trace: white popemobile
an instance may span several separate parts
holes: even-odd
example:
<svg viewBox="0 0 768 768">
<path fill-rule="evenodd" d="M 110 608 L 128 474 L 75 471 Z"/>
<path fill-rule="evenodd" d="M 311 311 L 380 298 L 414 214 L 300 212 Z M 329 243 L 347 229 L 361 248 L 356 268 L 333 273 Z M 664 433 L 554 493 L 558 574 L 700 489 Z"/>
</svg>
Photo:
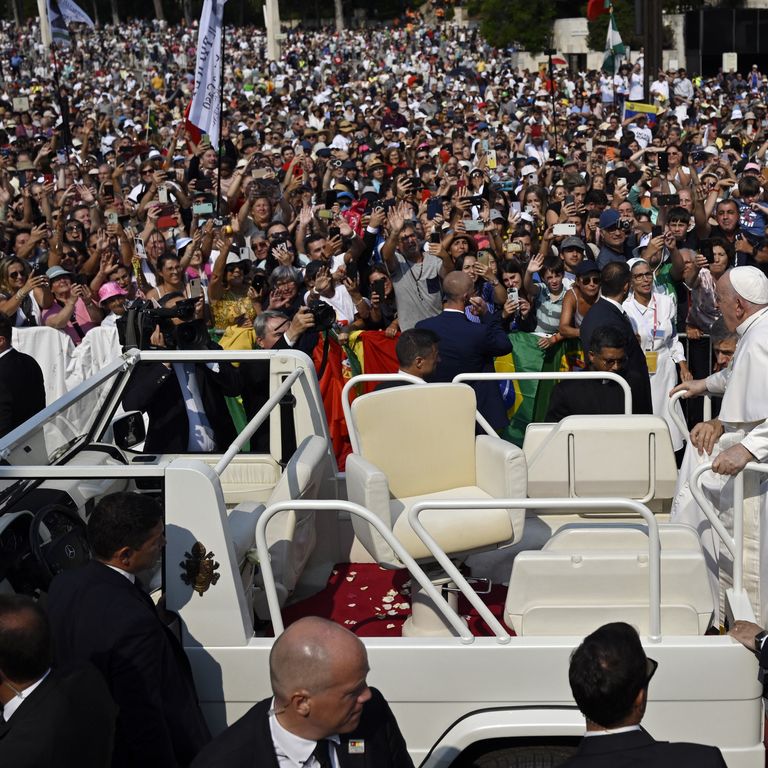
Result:
<svg viewBox="0 0 768 768">
<path fill-rule="evenodd" d="M 88 557 L 83 522 L 99 497 L 121 489 L 156 495 L 164 503 L 167 543 L 162 569 L 155 575 L 156 596 L 181 617 L 179 630 L 193 668 L 203 709 L 214 732 L 223 729 L 269 693 L 268 654 L 287 610 L 295 617 L 306 599 L 324 589 L 337 563 L 411 572 L 409 600 L 396 606 L 410 614 L 396 637 L 391 635 L 392 596 L 381 595 L 364 638 L 372 668 L 369 679 L 390 701 L 416 764 L 424 766 L 554 765 L 573 750 L 585 728 L 572 698 L 567 677 L 569 655 L 586 633 L 608 621 L 626 620 L 638 627 L 647 653 L 659 663 L 643 724 L 657 739 L 695 741 L 720 747 L 730 768 L 764 767 L 762 690 L 755 657 L 730 638 L 710 631 L 715 605 L 702 548 L 694 529 L 667 522 L 677 473 L 665 420 L 650 416 L 569 417 L 556 425 L 531 424 L 522 450 L 490 433 L 477 436 L 474 390 L 462 383 L 393 387 L 359 396 L 345 405 L 353 447 L 343 474 L 337 470 L 314 368 L 308 358 L 297 351 L 166 352 L 133 350 L 0 441 L 0 591 L 43 592 L 52 575 Z M 224 455 L 150 455 L 140 452 L 145 427 L 141 414 L 120 412 L 121 393 L 135 365 L 155 361 L 260 361 L 269 368 L 271 398 Z M 738 513 L 731 533 L 715 526 L 735 560 L 724 607 L 728 617 L 755 620 L 742 569 L 742 531 Z M 249 436 L 265 420 L 269 420 L 270 454 L 244 452 Z M 502 609 L 494 614 L 482 601 L 489 576 L 502 587 Z M 472 606 L 486 635 L 476 636 L 456 606 Z M 286 457 L 284 446 L 298 446 Z"/>
</svg>

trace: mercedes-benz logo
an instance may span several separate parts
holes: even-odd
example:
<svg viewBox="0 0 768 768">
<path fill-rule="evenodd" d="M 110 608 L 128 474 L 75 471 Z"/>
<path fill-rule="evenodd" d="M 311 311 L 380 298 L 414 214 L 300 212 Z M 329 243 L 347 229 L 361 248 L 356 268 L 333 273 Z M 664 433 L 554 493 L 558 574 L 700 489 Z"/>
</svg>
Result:
<svg viewBox="0 0 768 768">
<path fill-rule="evenodd" d="M 64 553 L 68 559 L 74 559 L 76 555 L 76 550 L 72 545 L 68 544 L 64 548 Z"/>
</svg>

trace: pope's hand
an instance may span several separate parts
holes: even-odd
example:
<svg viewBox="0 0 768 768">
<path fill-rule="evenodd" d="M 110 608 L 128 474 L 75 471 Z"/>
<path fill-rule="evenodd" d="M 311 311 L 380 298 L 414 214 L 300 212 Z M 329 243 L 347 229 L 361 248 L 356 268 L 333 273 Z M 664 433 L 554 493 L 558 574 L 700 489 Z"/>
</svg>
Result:
<svg viewBox="0 0 768 768">
<path fill-rule="evenodd" d="M 683 391 L 687 394 L 682 397 L 687 398 L 705 394 L 707 390 L 706 379 L 699 379 L 697 380 L 693 380 L 685 381 L 679 384 L 672 389 L 669 394 L 671 396 L 678 392 Z"/>
<path fill-rule="evenodd" d="M 715 473 L 732 476 L 738 474 L 745 467 L 748 462 L 755 460 L 755 457 L 741 444 L 737 444 L 720 453 L 713 462 L 712 469 Z"/>
<path fill-rule="evenodd" d="M 695 448 L 697 448 L 700 456 L 704 452 L 711 454 L 716 443 L 725 430 L 718 419 L 713 419 L 696 425 L 691 432 L 691 442 Z"/>
</svg>

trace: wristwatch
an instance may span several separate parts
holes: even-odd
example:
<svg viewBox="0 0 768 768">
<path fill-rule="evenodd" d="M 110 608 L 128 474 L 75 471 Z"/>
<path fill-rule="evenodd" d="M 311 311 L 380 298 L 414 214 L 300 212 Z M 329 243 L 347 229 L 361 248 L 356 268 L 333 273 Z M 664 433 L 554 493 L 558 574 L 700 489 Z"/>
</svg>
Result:
<svg viewBox="0 0 768 768">
<path fill-rule="evenodd" d="M 768 631 L 763 630 L 755 635 L 754 640 L 755 652 L 760 653 L 766 640 L 768 637 Z"/>
</svg>

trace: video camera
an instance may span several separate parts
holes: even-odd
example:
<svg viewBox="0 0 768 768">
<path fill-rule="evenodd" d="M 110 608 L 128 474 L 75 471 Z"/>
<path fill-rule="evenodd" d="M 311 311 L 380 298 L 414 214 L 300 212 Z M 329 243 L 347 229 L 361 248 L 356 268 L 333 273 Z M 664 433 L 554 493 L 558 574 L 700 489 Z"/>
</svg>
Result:
<svg viewBox="0 0 768 768">
<path fill-rule="evenodd" d="M 151 336 L 158 325 L 164 337 L 166 348 L 181 350 L 200 350 L 207 349 L 209 338 L 204 321 L 194 319 L 196 298 L 182 299 L 173 308 L 161 308 L 147 300 L 137 299 L 126 306 L 127 312 L 116 321 L 120 343 L 125 351 L 136 348 L 142 350 L 152 349 Z M 182 320 L 180 324 L 173 324 L 174 319 Z"/>
</svg>

